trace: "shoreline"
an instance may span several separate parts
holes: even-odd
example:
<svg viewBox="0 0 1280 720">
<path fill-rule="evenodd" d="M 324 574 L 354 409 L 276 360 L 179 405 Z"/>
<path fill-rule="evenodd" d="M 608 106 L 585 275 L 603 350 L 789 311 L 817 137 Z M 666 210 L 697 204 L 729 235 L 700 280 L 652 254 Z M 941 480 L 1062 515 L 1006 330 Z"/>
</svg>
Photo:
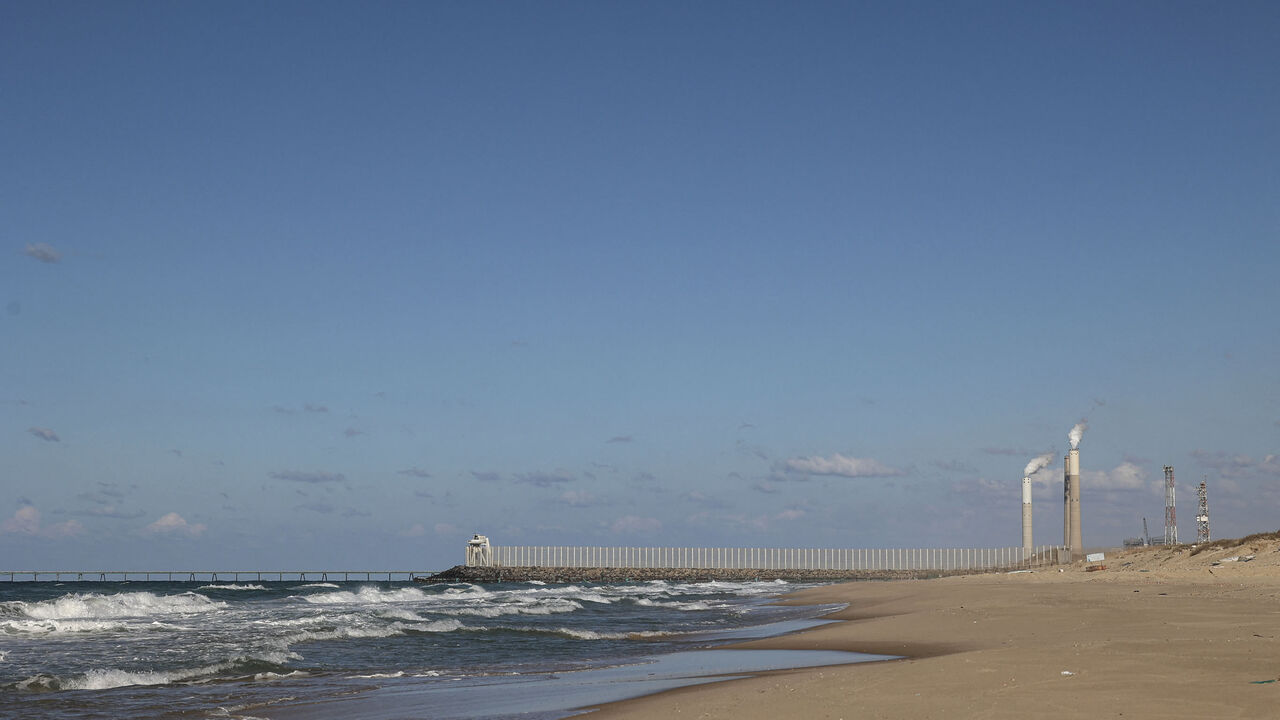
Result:
<svg viewBox="0 0 1280 720">
<path fill-rule="evenodd" d="M 775 608 L 774 619 L 738 627 L 699 630 L 690 634 L 687 646 L 664 648 L 653 653 L 623 657 L 591 667 L 568 670 L 540 670 L 513 677 L 479 675 L 456 685 L 426 685 L 414 679 L 382 678 L 376 686 L 355 682 L 348 692 L 244 709 L 252 716 L 283 720 L 334 720 L 354 718 L 365 720 L 400 720 L 420 717 L 481 718 L 518 716 L 536 720 L 560 720 L 582 714 L 585 708 L 656 694 L 675 689 L 809 667 L 828 667 L 881 661 L 888 656 L 824 648 L 747 648 L 743 645 L 802 632 L 833 623 L 827 616 L 839 606 L 827 603 L 779 602 L 781 595 L 773 595 L 762 606 Z"/>
<path fill-rule="evenodd" d="M 1275 715 L 1280 693 L 1280 540 L 1265 540 L 1191 555 L 1188 548 L 1147 548 L 1108 555 L 1108 570 L 1086 573 L 1080 563 L 1061 572 L 974 575 L 926 580 L 844 584 L 801 590 L 778 599 L 786 605 L 848 604 L 825 618 L 843 621 L 792 634 L 732 644 L 731 649 L 803 649 L 840 650 L 902 656 L 897 660 L 760 673 L 747 678 L 672 690 L 585 709 L 601 720 L 682 716 L 705 718 L 1014 718 L 1175 717 L 1257 718 Z M 1237 558 L 1255 555 L 1247 564 Z"/>
</svg>

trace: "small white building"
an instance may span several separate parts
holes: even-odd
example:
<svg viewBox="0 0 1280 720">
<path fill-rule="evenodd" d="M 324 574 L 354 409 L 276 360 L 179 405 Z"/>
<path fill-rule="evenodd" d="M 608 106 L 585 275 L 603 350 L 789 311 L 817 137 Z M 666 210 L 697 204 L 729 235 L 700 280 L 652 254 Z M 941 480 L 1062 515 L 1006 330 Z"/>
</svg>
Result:
<svg viewBox="0 0 1280 720">
<path fill-rule="evenodd" d="M 466 566 L 473 567 L 488 567 L 492 565 L 493 559 L 489 540 L 486 536 L 475 534 L 472 539 L 468 542 L 466 552 Z"/>
</svg>

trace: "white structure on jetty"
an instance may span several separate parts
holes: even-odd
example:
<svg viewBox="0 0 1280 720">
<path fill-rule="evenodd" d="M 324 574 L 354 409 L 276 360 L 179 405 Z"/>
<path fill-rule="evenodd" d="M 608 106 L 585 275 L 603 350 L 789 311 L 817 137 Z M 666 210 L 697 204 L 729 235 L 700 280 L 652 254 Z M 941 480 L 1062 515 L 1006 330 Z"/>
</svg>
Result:
<svg viewBox="0 0 1280 720">
<path fill-rule="evenodd" d="M 475 534 L 471 540 L 467 543 L 466 558 L 466 565 L 476 567 L 488 567 L 493 566 L 493 560 L 492 549 L 486 536 Z"/>
</svg>

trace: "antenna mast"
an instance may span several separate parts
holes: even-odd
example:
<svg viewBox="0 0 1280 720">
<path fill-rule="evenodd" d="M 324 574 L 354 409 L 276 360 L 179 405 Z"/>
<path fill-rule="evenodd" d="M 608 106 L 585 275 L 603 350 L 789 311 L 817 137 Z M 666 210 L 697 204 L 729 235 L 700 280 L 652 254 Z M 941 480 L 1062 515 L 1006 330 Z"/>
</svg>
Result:
<svg viewBox="0 0 1280 720">
<path fill-rule="evenodd" d="M 1198 511 L 1196 519 L 1197 523 L 1197 544 L 1210 542 L 1210 534 L 1209 517 L 1207 503 L 1207 491 L 1206 482 L 1202 481 L 1199 485 L 1198 490 L 1198 501 L 1199 499 Z"/>
<path fill-rule="evenodd" d="M 1165 482 L 1165 546 L 1178 545 L 1175 499 L 1175 483 L 1173 466 L 1164 466 Z"/>
</svg>

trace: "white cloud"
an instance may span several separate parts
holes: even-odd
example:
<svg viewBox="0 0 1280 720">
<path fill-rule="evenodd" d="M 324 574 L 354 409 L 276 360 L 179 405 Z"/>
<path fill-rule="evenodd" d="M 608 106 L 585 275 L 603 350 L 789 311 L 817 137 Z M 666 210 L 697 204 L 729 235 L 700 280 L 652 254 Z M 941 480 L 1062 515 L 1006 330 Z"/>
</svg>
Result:
<svg viewBox="0 0 1280 720">
<path fill-rule="evenodd" d="M 1148 474 L 1146 470 L 1131 462 L 1126 461 L 1109 471 L 1083 471 L 1081 475 L 1082 490 L 1139 490 L 1145 487 Z"/>
<path fill-rule="evenodd" d="M 51 525 L 43 526 L 41 522 L 41 514 L 38 509 L 31 505 L 24 505 L 17 510 L 12 517 L 0 524 L 0 532 L 52 538 L 69 537 L 79 535 L 84 532 L 84 528 L 78 521 L 74 519 Z"/>
<path fill-rule="evenodd" d="M 39 531 L 41 514 L 34 506 L 26 505 L 17 510 L 11 519 L 6 520 L 0 527 L 4 532 L 31 535 L 36 535 Z"/>
<path fill-rule="evenodd" d="M 416 523 L 398 534 L 403 537 L 420 537 L 426 534 L 425 526 L 421 523 Z"/>
<path fill-rule="evenodd" d="M 156 534 L 170 534 L 185 535 L 191 537 L 198 537 L 207 529 L 205 525 L 201 523 L 190 524 L 182 516 L 175 512 L 170 512 L 152 523 L 146 526 L 145 531 Z"/>
<path fill-rule="evenodd" d="M 831 475 L 851 478 L 862 477 L 882 477 L 899 476 L 905 474 L 902 470 L 888 466 L 875 459 L 850 457 L 837 453 L 828 458 L 818 456 L 791 458 L 785 462 L 787 470 L 814 475 Z"/>
</svg>

